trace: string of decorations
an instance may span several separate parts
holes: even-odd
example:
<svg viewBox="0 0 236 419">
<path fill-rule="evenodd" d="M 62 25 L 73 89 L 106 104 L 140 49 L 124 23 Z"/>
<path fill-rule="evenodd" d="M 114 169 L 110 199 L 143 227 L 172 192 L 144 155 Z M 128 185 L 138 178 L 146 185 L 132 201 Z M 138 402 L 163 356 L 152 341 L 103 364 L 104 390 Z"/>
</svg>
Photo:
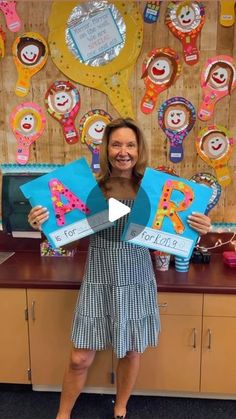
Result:
<svg viewBox="0 0 236 419">
<path fill-rule="evenodd" d="M 197 250 L 206 251 L 207 251 L 224 246 L 224 245 L 231 244 L 233 245 L 235 250 L 236 250 L 236 241 L 235 236 L 236 238 L 236 232 L 234 232 L 229 240 L 225 241 L 223 241 L 219 238 L 214 245 L 214 246 L 207 247 L 199 245 L 196 246 Z"/>
</svg>

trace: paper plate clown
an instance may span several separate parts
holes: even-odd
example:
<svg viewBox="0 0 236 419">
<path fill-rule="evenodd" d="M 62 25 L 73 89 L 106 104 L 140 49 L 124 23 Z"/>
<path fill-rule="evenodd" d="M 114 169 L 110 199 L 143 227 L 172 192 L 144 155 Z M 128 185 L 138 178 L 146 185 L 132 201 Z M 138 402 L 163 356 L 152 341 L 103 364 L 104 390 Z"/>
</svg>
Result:
<svg viewBox="0 0 236 419">
<path fill-rule="evenodd" d="M 163 103 L 160 108 L 158 114 L 158 121 L 160 126 L 169 140 L 170 144 L 169 159 L 174 163 L 180 162 L 183 158 L 183 142 L 186 137 L 189 133 L 193 127 L 196 119 L 196 114 L 195 109 L 189 101 L 182 97 L 172 97 Z"/>
<path fill-rule="evenodd" d="M 49 114 L 61 124 L 66 142 L 71 145 L 76 143 L 79 139 L 77 130 L 76 130 L 74 122 L 76 116 L 80 108 L 80 97 L 79 92 L 75 86 L 71 82 L 67 81 L 56 81 L 49 87 L 46 93 L 45 98 L 45 105 L 47 110 Z"/>
<path fill-rule="evenodd" d="M 166 14 L 165 22 L 169 29 L 182 43 L 184 54 L 184 59 L 187 64 L 192 65 L 196 64 L 199 60 L 199 52 L 196 46 L 196 41 L 199 34 L 205 22 L 205 10 L 202 2 L 196 1 L 188 1 L 175 1 L 169 2 L 167 9 Z"/>
<path fill-rule="evenodd" d="M 79 126 L 79 130 L 81 142 L 86 144 L 90 151 L 92 155 L 91 168 L 93 172 L 97 172 L 100 170 L 99 157 L 100 145 L 101 145 L 104 132 L 106 125 L 113 119 L 108 113 L 101 109 L 96 109 L 88 112 L 81 118 Z"/>
<path fill-rule="evenodd" d="M 176 79 L 179 77 L 181 69 L 179 58 L 176 52 L 169 48 L 161 48 L 159 49 L 154 49 L 149 52 L 143 63 L 142 70 L 142 78 L 145 84 L 146 90 L 141 102 L 141 111 L 146 114 L 151 113 L 155 108 L 158 96 L 161 92 L 165 90 L 175 83 Z"/>
<path fill-rule="evenodd" d="M 203 100 L 199 108 L 198 115 L 200 120 L 207 121 L 213 117 L 214 109 L 217 102 L 221 99 L 227 95 L 230 95 L 236 86 L 236 71 L 232 56 L 221 55 L 210 58 L 206 63 L 202 72 L 201 77 L 201 85 L 203 92 Z"/>
<path fill-rule="evenodd" d="M 46 120 L 44 113 L 41 107 L 35 103 L 31 102 L 27 102 L 19 105 L 14 108 L 10 116 L 10 124 L 13 132 L 16 138 L 17 144 L 17 155 L 16 160 L 18 164 L 24 165 L 28 162 L 30 153 L 30 148 L 33 143 L 42 135 L 45 128 Z"/>
<path fill-rule="evenodd" d="M 234 141 L 227 129 L 219 125 L 213 125 L 204 128 L 199 134 L 195 142 L 198 154 L 206 163 L 214 169 L 217 177 L 217 179 L 221 186 L 227 186 L 231 183 L 231 179 L 228 167 L 228 162 L 232 153 Z"/>
<path fill-rule="evenodd" d="M 39 34 L 34 32 L 28 32 L 24 34 L 17 37 L 14 42 L 12 46 L 13 59 L 18 73 L 18 79 L 16 84 L 15 93 L 19 96 L 24 96 L 28 93 L 30 86 L 30 81 L 33 75 L 40 71 L 45 64 L 47 60 L 48 56 L 48 48 L 46 40 Z"/>
</svg>

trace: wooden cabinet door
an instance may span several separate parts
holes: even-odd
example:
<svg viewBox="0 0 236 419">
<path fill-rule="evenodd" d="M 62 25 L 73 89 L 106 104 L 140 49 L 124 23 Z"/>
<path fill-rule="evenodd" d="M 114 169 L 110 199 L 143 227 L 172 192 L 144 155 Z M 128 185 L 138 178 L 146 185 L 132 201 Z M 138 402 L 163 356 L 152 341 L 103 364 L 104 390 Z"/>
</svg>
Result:
<svg viewBox="0 0 236 419">
<path fill-rule="evenodd" d="M 205 317 L 203 323 L 202 363 L 201 384 L 201 392 L 207 393 L 236 394 L 236 361 L 235 363 L 236 355 L 236 317 Z"/>
<path fill-rule="evenodd" d="M 78 291 L 68 290 L 36 290 L 30 289 L 28 292 L 28 301 L 30 314 L 29 319 L 30 346 L 31 350 L 32 380 L 34 386 L 61 386 L 65 369 L 68 364 L 71 345 L 70 339 L 72 318 L 78 294 Z M 103 351 L 96 354 L 95 360 L 90 369 L 86 386 L 93 387 L 109 387 L 109 372 L 111 371 L 112 357 L 110 351 Z"/>
<path fill-rule="evenodd" d="M 73 313 L 76 302 L 78 291 L 71 290 L 33 289 L 27 290 L 29 314 L 29 327 L 30 343 L 31 363 L 32 385 L 49 385 L 58 386 L 62 384 L 65 368 L 68 362 L 70 349 L 70 332 Z"/>
<path fill-rule="evenodd" d="M 28 372 L 30 368 L 28 334 L 28 327 L 26 311 L 27 308 L 26 293 L 25 289 L 0 289 L 0 333 L 1 337 L 0 354 L 0 382 L 5 383 L 14 383 L 29 384 Z"/>
<path fill-rule="evenodd" d="M 159 345 L 155 348 L 148 348 L 142 356 L 140 370 L 136 385 L 135 390 L 156 391 L 181 391 L 198 392 L 200 384 L 200 362 L 201 340 L 201 316 L 165 315 L 161 316 L 161 331 L 159 339 Z"/>
</svg>

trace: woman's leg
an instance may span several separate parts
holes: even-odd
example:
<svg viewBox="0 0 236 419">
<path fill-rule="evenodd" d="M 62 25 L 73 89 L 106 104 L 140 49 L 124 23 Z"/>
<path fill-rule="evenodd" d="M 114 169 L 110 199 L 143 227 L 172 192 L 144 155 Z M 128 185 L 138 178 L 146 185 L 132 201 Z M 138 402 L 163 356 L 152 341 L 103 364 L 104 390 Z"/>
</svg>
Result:
<svg viewBox="0 0 236 419">
<path fill-rule="evenodd" d="M 77 349 L 73 348 L 71 352 L 70 360 L 69 365 L 66 371 L 64 376 L 61 397 L 59 410 L 56 419 L 69 419 L 70 417 L 71 411 L 76 401 L 76 400 L 83 388 L 85 383 L 89 366 L 91 365 L 94 359 L 95 355 L 95 351 L 88 350 L 84 349 Z"/>
<path fill-rule="evenodd" d="M 118 361 L 117 372 L 117 390 L 116 401 L 114 409 L 114 416 L 125 416 L 126 412 L 126 406 L 134 386 L 139 371 L 140 359 L 140 354 L 136 352 L 132 351 L 133 352 L 127 352 L 126 356 Z"/>
</svg>

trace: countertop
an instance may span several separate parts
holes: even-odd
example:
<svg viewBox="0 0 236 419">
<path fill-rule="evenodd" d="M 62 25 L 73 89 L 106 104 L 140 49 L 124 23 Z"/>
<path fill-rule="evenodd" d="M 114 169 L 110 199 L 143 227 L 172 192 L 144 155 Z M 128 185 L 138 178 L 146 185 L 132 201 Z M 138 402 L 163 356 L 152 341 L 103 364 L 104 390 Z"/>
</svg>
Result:
<svg viewBox="0 0 236 419">
<path fill-rule="evenodd" d="M 0 288 L 30 288 L 61 289 L 79 289 L 81 284 L 87 255 L 87 251 L 78 251 L 74 257 L 41 257 L 38 252 L 24 252 L 16 251 L 14 255 L 0 265 Z M 157 284 L 159 292 L 183 292 L 236 294 L 236 268 L 227 267 L 223 262 L 222 254 L 212 254 L 210 264 L 190 264 L 190 269 L 188 273 L 177 273 L 172 265 L 167 272 L 156 271 Z"/>
</svg>

